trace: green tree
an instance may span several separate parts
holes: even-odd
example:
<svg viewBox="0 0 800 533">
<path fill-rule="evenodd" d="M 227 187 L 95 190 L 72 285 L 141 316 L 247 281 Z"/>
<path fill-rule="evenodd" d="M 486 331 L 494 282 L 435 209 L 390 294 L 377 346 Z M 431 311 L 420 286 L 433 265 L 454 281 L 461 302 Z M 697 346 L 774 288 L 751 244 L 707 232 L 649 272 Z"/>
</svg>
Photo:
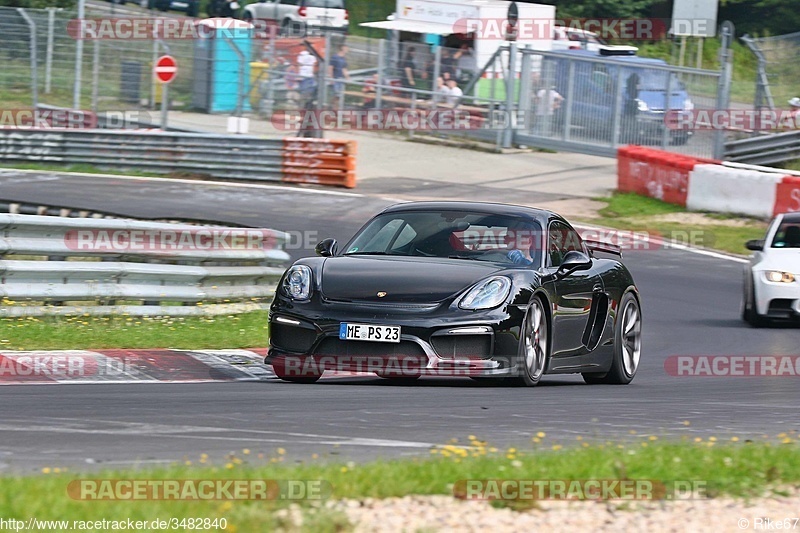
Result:
<svg viewBox="0 0 800 533">
<path fill-rule="evenodd" d="M 70 8 L 74 8 L 77 2 L 76 0 L 0 0 L 0 7 L 12 7 L 33 8 L 40 9 L 49 7 Z"/>
</svg>

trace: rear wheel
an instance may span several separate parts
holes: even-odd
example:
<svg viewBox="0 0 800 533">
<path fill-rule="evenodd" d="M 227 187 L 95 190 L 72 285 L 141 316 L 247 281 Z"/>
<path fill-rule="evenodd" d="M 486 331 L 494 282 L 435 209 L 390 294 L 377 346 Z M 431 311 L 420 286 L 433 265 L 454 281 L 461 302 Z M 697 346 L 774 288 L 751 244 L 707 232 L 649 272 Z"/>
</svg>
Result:
<svg viewBox="0 0 800 533">
<path fill-rule="evenodd" d="M 641 328 L 642 322 L 640 306 L 634 294 L 628 293 L 622 297 L 619 308 L 619 317 L 615 326 L 614 350 L 612 364 L 608 372 L 604 374 L 592 373 L 585 373 L 581 375 L 587 384 L 627 384 L 632 381 L 638 369 L 641 353 Z"/>
<path fill-rule="evenodd" d="M 545 370 L 549 357 L 549 324 L 542 299 L 536 297 L 528 307 L 521 327 L 517 363 L 519 376 L 510 379 L 514 385 L 532 387 L 538 384 Z"/>
</svg>

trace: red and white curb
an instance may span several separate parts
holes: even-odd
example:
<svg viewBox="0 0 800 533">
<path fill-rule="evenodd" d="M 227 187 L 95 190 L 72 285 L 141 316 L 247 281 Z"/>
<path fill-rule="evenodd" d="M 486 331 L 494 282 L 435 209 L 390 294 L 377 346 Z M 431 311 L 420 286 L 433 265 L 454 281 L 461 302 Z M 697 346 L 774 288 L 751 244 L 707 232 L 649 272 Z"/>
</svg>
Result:
<svg viewBox="0 0 800 533">
<path fill-rule="evenodd" d="M 214 382 L 247 382 L 280 381 L 270 366 L 263 363 L 267 348 L 247 350 L 240 349 L 218 350 L 130 349 L 33 351 L 0 351 L 0 385 L 70 384 L 191 383 Z M 323 380 L 359 377 L 376 377 L 371 373 L 326 371 Z"/>
<path fill-rule="evenodd" d="M 55 351 L 0 351 L 0 385 L 17 384 L 74 384 L 109 383 L 177 383 L 231 381 L 265 381 L 277 379 L 271 367 L 262 363 L 267 350 L 177 350 L 161 349 L 131 350 L 116 349 L 91 351 L 79 350 Z"/>
</svg>

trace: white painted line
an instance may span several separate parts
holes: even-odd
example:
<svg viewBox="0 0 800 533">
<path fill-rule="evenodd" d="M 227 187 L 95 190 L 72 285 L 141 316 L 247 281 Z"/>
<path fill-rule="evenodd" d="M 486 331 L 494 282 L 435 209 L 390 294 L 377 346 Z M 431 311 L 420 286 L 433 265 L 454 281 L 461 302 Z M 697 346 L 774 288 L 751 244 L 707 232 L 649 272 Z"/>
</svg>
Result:
<svg viewBox="0 0 800 533">
<path fill-rule="evenodd" d="M 287 184 L 283 185 L 256 184 L 225 181 L 191 180 L 187 179 L 146 176 L 136 176 L 109 174 L 102 174 L 37 170 L 4 168 L 0 170 L 0 176 L 9 173 L 21 173 L 44 174 L 111 179 L 119 179 L 135 181 L 149 181 L 169 183 L 179 183 L 210 186 L 219 186 L 267 190 L 277 190 L 334 196 L 361 198 L 364 194 L 314 189 L 305 189 Z"/>
</svg>

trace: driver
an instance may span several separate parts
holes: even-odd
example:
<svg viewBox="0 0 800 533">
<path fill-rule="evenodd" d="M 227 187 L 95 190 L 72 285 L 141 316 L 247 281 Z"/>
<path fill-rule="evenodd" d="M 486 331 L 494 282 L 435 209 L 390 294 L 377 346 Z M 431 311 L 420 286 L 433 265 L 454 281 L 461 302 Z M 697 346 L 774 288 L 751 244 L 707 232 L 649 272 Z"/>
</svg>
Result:
<svg viewBox="0 0 800 533">
<path fill-rule="evenodd" d="M 505 238 L 505 243 L 508 250 L 507 255 L 508 259 L 513 263 L 519 265 L 528 266 L 536 263 L 538 256 L 537 252 L 540 248 L 537 244 L 536 232 L 529 227 L 520 227 L 518 228 L 509 228 Z"/>
</svg>

